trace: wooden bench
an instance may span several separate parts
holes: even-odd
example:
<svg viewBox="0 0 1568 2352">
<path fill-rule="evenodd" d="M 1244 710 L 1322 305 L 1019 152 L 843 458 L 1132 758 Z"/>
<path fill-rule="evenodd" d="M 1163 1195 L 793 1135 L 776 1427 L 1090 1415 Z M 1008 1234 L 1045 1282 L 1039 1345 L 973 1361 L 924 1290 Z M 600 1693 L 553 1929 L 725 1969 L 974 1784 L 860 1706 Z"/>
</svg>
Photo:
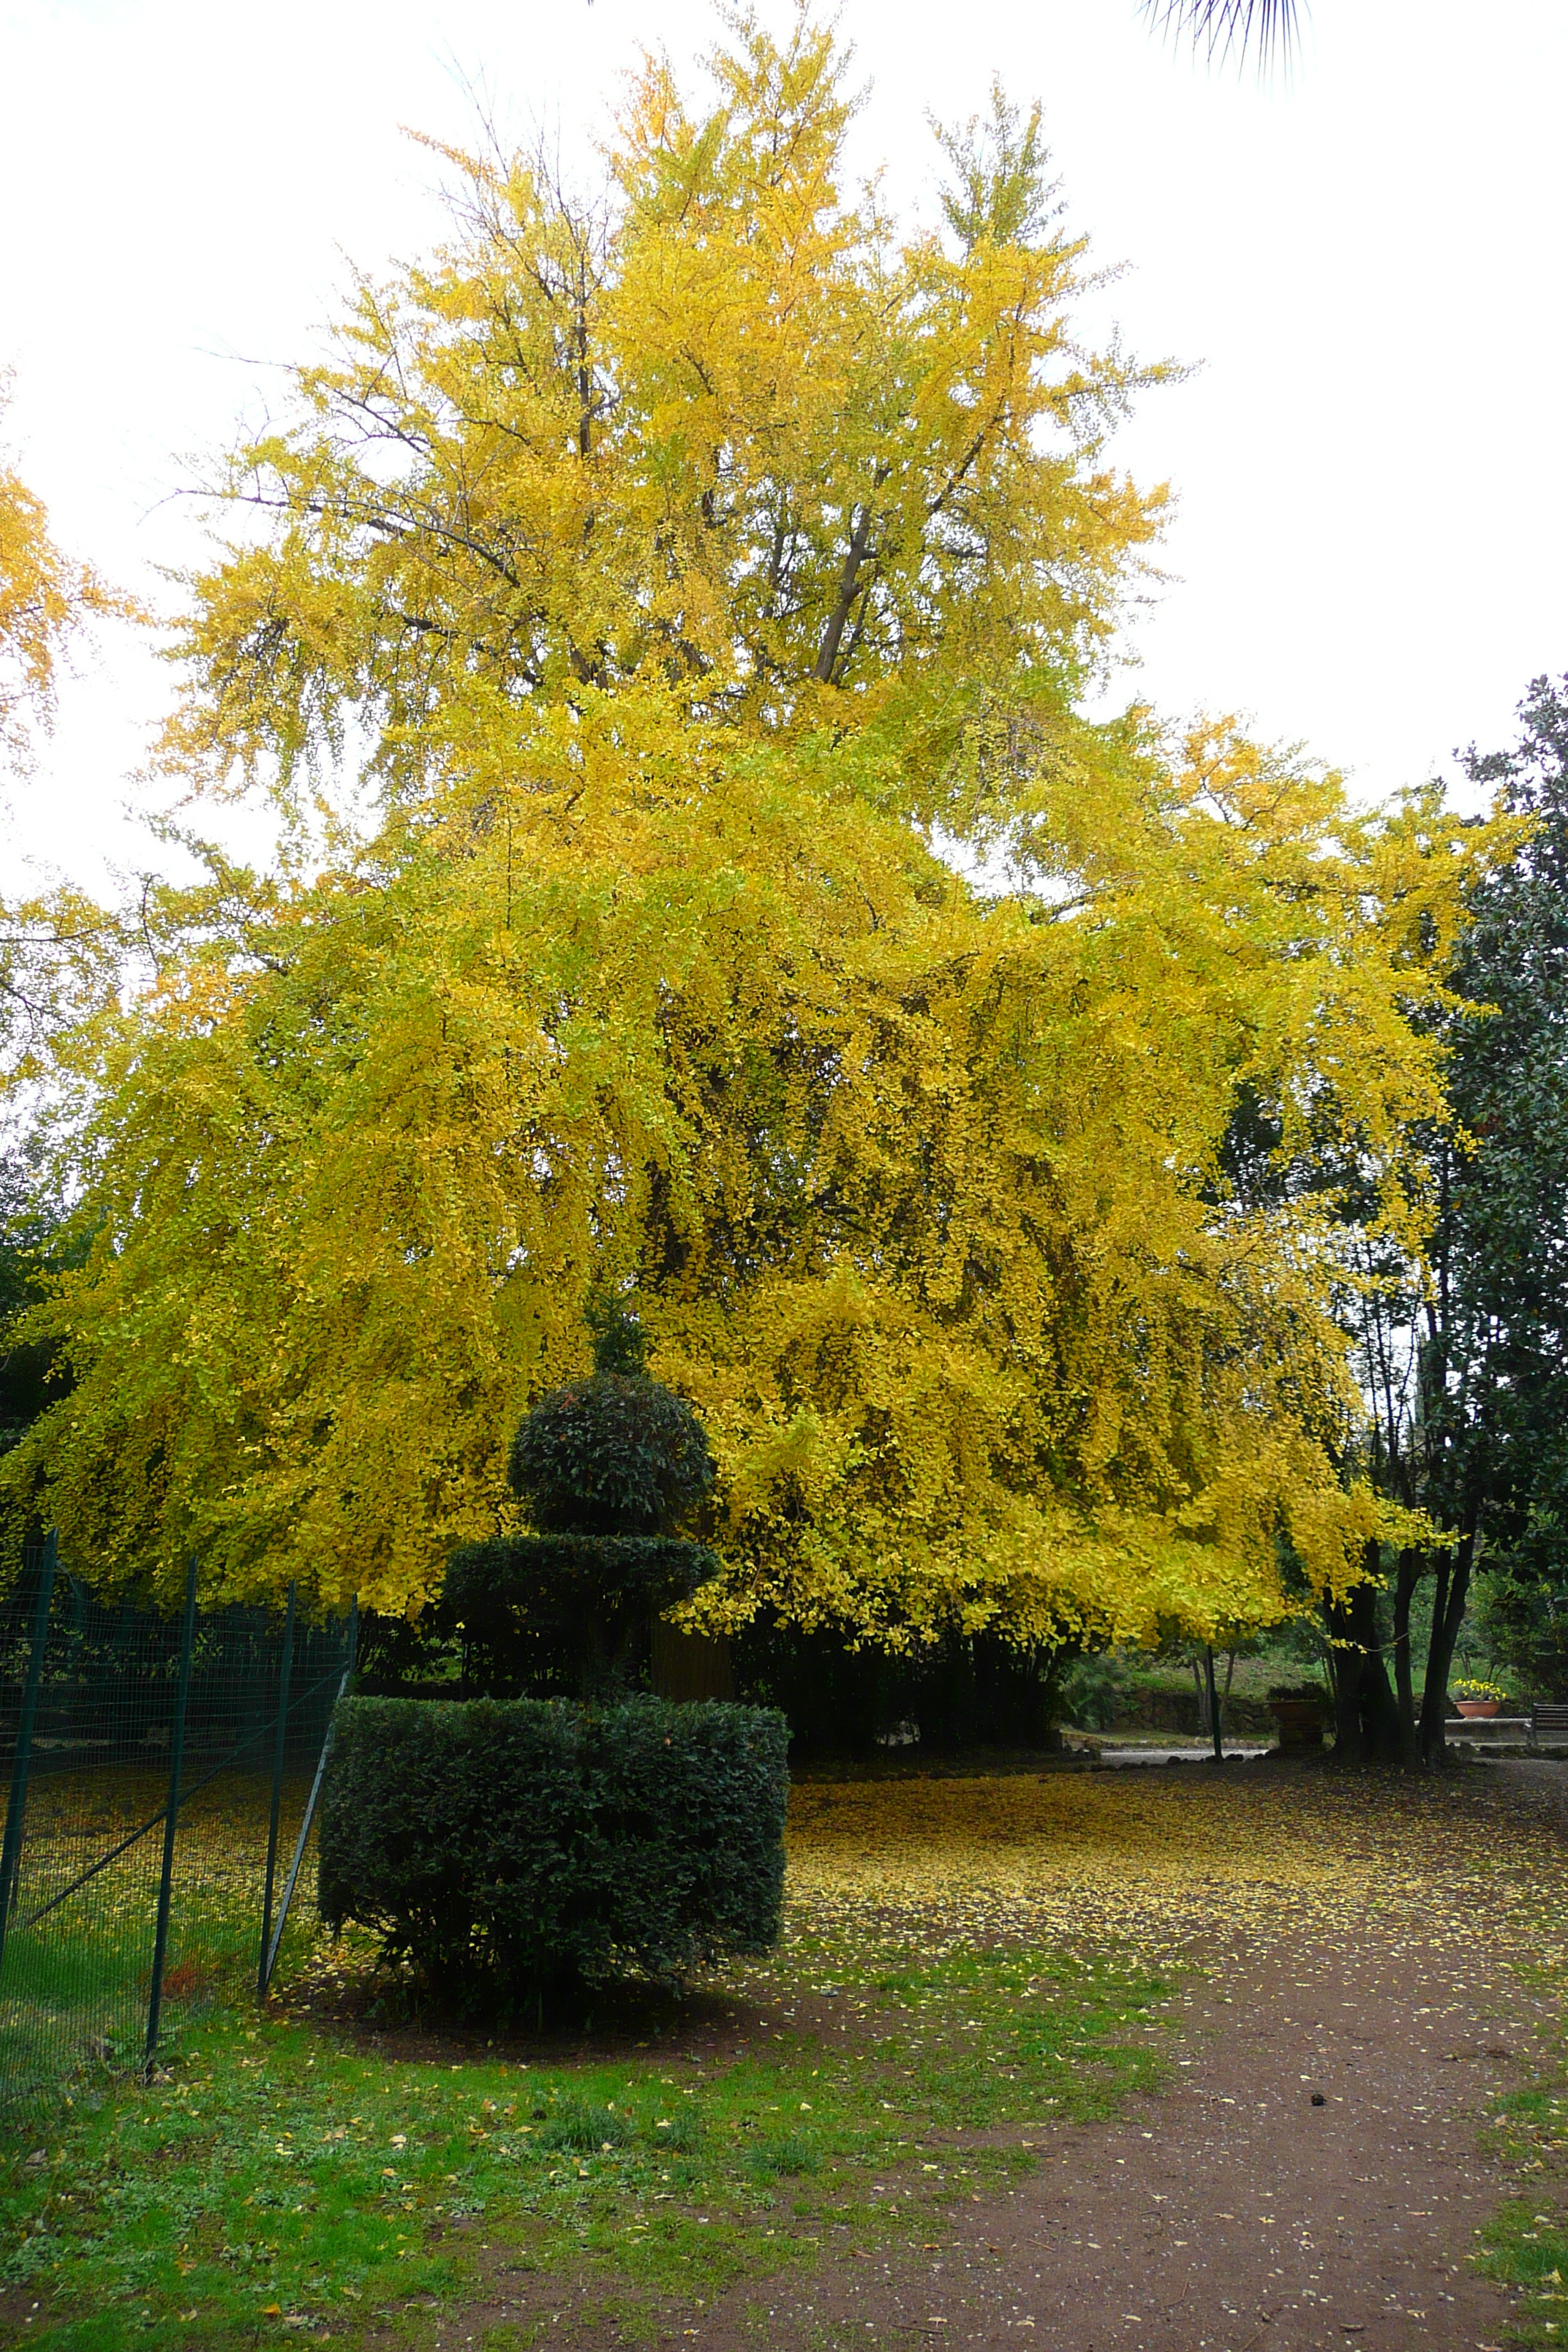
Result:
<svg viewBox="0 0 1568 2352">
<path fill-rule="evenodd" d="M 1529 1737 L 1533 1745 L 1543 1739 L 1559 1742 L 1568 1742 L 1568 1702 L 1539 1704 L 1531 1712 Z"/>
</svg>

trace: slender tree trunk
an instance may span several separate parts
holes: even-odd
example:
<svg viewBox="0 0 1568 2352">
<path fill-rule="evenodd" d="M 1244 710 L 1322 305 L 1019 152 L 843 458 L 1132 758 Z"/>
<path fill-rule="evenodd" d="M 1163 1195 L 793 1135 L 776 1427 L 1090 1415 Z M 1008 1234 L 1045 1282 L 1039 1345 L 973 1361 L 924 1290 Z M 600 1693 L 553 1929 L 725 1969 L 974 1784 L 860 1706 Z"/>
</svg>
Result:
<svg viewBox="0 0 1568 2352">
<path fill-rule="evenodd" d="M 1411 1602 L 1426 1565 L 1422 1553 L 1409 1548 L 1401 1553 L 1397 1568 L 1394 1605 L 1394 1660 L 1401 1759 L 1406 1769 L 1418 1767 L 1421 1756 L 1414 1698 L 1410 1633 Z"/>
<path fill-rule="evenodd" d="M 1208 1716 L 1208 1692 L 1204 1687 L 1204 1668 L 1196 1658 L 1187 1658 L 1187 1664 L 1192 1669 L 1192 1687 L 1199 1697 L 1199 1738 L 1207 1738 L 1213 1728 L 1213 1723 Z"/>
<path fill-rule="evenodd" d="M 1376 1612 L 1377 1582 L 1368 1581 L 1358 1584 L 1345 1599 L 1329 1604 L 1327 1614 L 1330 1633 L 1336 1648 L 1335 1673 L 1336 1755 L 1344 1763 L 1397 1762 L 1400 1753 L 1398 1711 L 1378 1640 Z M 1375 1571 L 1379 1557 L 1375 1544 L 1368 1547 L 1368 1567 Z"/>
<path fill-rule="evenodd" d="M 1441 1570 L 1437 1599 L 1435 1603 L 1420 1724 L 1421 1759 L 1429 1767 L 1440 1765 L 1445 1753 L 1447 1684 L 1458 1635 L 1463 1623 L 1474 1557 L 1476 1529 L 1473 1519 L 1464 1528 L 1450 1570 Z"/>
<path fill-rule="evenodd" d="M 1438 1747 L 1443 1744 L 1443 1725 L 1446 1696 L 1446 1679 L 1442 1689 L 1434 1689 L 1435 1660 L 1439 1643 L 1439 1631 L 1447 1616 L 1449 1588 L 1453 1571 L 1453 1555 L 1445 1550 L 1437 1555 L 1435 1572 L 1433 1610 L 1418 1727 L 1419 1761 L 1426 1763 L 1432 1760 L 1434 1716 L 1436 1720 Z"/>
<path fill-rule="evenodd" d="M 1334 1664 L 1333 1691 L 1335 1723 L 1335 1757 L 1342 1763 L 1363 1762 L 1360 1698 L 1361 1660 L 1351 1644 L 1348 1602 L 1330 1601 L 1325 1604 L 1325 1616 Z"/>
</svg>

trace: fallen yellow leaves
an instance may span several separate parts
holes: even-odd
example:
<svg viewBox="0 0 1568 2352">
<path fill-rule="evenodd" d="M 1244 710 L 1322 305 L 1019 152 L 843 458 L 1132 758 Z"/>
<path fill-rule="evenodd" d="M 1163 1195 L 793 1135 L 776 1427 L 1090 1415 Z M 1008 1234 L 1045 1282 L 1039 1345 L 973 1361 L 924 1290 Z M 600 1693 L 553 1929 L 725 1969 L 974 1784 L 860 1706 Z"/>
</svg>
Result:
<svg viewBox="0 0 1568 2352">
<path fill-rule="evenodd" d="M 884 1931 L 895 1915 L 921 1914 L 926 1927 L 960 1941 L 1014 1939 L 1115 1942 L 1155 1956 L 1259 1928 L 1330 1938 L 1377 1926 L 1464 1948 L 1525 1945 L 1542 1961 L 1568 1953 L 1568 1865 L 1559 1836 L 1510 1801 L 1502 1836 L 1496 1791 L 1483 1784 L 1305 1774 L 1242 1766 L 1157 1771 L 801 1784 L 793 1792 L 786 1895 L 793 1934 Z"/>
</svg>

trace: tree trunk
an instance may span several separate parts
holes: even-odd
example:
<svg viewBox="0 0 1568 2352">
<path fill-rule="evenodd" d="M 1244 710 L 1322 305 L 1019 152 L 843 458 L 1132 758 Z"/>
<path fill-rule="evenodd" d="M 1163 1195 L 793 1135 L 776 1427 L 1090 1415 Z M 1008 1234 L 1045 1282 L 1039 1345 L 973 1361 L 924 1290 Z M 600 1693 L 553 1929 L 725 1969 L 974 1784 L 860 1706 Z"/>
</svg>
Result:
<svg viewBox="0 0 1568 2352">
<path fill-rule="evenodd" d="M 1377 1583 L 1367 1580 L 1356 1586 L 1343 1600 L 1329 1602 L 1326 1612 L 1331 1637 L 1336 1647 L 1335 1700 L 1337 1759 L 1348 1763 L 1391 1762 L 1400 1759 L 1399 1717 L 1378 1639 L 1376 1619 Z M 1379 1558 L 1376 1545 L 1368 1547 L 1368 1567 L 1375 1571 Z"/>
<path fill-rule="evenodd" d="M 1396 1576 L 1394 1609 L 1394 1658 L 1401 1760 L 1406 1769 L 1414 1769 L 1420 1764 L 1421 1753 L 1414 1700 L 1410 1633 L 1410 1612 L 1413 1597 L 1426 1564 L 1421 1553 L 1409 1548 L 1400 1554 Z"/>
<path fill-rule="evenodd" d="M 1199 1736 L 1208 1736 L 1212 1728 L 1208 1717 L 1206 1696 L 1202 1667 L 1197 1657 L 1189 1655 L 1188 1664 L 1194 1676 Z"/>
<path fill-rule="evenodd" d="M 1350 1647 L 1349 1603 L 1329 1600 L 1323 1607 L 1333 1662 L 1333 1699 L 1335 1724 L 1335 1756 L 1342 1762 L 1362 1761 L 1360 1704 L 1360 1660 Z"/>
<path fill-rule="evenodd" d="M 844 631 L 854 605 L 861 568 L 868 553 L 873 520 L 872 509 L 868 502 L 859 509 L 844 562 L 837 602 L 826 625 L 813 674 L 822 684 L 832 684 Z"/>
<path fill-rule="evenodd" d="M 1457 1641 L 1463 1623 L 1473 1563 L 1476 1530 L 1473 1520 L 1464 1528 L 1450 1571 L 1446 1559 L 1439 1567 L 1419 1728 L 1421 1760 L 1429 1768 L 1441 1765 L 1446 1748 L 1447 1683 Z"/>
</svg>

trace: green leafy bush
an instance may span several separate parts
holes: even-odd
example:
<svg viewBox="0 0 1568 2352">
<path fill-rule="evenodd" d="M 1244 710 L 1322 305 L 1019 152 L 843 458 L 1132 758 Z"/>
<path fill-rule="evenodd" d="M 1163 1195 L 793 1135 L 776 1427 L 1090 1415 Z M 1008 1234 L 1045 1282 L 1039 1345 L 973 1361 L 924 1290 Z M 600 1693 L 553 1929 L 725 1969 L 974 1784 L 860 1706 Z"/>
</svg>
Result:
<svg viewBox="0 0 1568 2352">
<path fill-rule="evenodd" d="M 1083 1655 L 1072 1663 L 1062 1679 L 1058 1696 L 1062 1719 L 1080 1728 L 1100 1732 L 1109 1731 L 1119 1719 L 1122 1698 L 1124 1675 L 1119 1659 L 1103 1652 Z"/>
<path fill-rule="evenodd" d="M 774 1711 L 715 1704 L 680 1706 L 642 1697 L 598 1710 L 559 1700 L 431 1702 L 353 1697 L 341 1705 L 320 1832 L 320 1906 L 334 1928 L 352 1919 L 378 1931 L 389 1954 L 408 1958 L 442 1996 L 508 2009 L 555 1988 L 636 1977 L 669 1986 L 729 1955 L 761 1952 L 776 1939 L 783 1882 L 787 1725 Z"/>
<path fill-rule="evenodd" d="M 595 1373 L 544 1396 L 522 1420 L 509 1456 L 509 1478 L 542 1534 L 568 1530 L 585 1536 L 645 1538 L 667 1533 L 709 1491 L 716 1468 L 702 1425 L 688 1402 L 645 1372 L 645 1337 L 634 1318 L 614 1305 L 600 1301 L 589 1315 L 595 1349 Z"/>
<path fill-rule="evenodd" d="M 705 1432 L 689 1404 L 646 1373 L 646 1335 L 622 1306 L 602 1297 L 589 1307 L 595 1373 L 543 1397 L 522 1420 L 510 1453 L 509 1478 L 537 1531 L 462 1548 L 453 1556 L 441 1606 L 442 1619 L 510 1676 L 552 1654 L 571 1660 L 583 1696 L 605 1701 L 625 1687 L 637 1647 L 651 1620 L 689 1597 L 719 1569 L 712 1552 L 671 1532 L 709 1490 L 716 1471 Z"/>
<path fill-rule="evenodd" d="M 440 1622 L 462 1629 L 473 1655 L 488 1660 L 492 1672 L 511 1681 L 526 1680 L 541 1654 L 572 1662 L 568 1679 L 592 1695 L 611 1687 L 637 1634 L 657 1616 L 690 1595 L 719 1570 L 716 1556 L 698 1544 L 669 1537 L 608 1537 L 560 1533 L 495 1538 L 458 1549 L 451 1560 L 440 1605 Z"/>
<path fill-rule="evenodd" d="M 542 1532 L 571 1528 L 586 1535 L 649 1537 L 664 1531 L 700 1498 L 713 1480 L 714 1465 L 702 1426 L 686 1402 L 652 1379 L 597 1375 L 544 1396 L 521 1423 L 510 1453 L 509 1478 Z"/>
</svg>

